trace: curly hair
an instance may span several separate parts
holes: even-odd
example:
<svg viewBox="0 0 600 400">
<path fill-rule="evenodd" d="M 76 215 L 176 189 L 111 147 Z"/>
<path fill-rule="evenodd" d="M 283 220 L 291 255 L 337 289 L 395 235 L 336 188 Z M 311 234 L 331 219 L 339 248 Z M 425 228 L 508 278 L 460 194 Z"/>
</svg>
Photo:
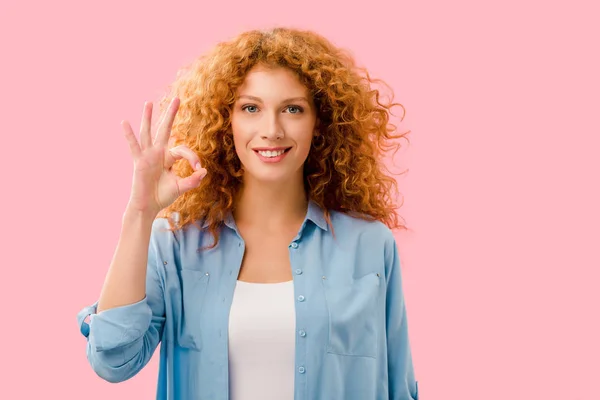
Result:
<svg viewBox="0 0 600 400">
<path fill-rule="evenodd" d="M 168 217 L 172 231 L 191 223 L 205 222 L 214 238 L 211 248 L 218 244 L 219 230 L 229 212 L 234 209 L 236 196 L 242 184 L 242 167 L 235 150 L 231 126 L 231 119 L 237 88 L 241 86 L 247 73 L 258 64 L 270 67 L 285 67 L 294 72 L 313 97 L 319 123 L 304 168 L 305 189 L 309 197 L 324 210 L 327 222 L 331 226 L 330 211 L 347 213 L 363 219 L 381 221 L 391 229 L 406 228 L 399 220 L 395 210 L 396 180 L 387 174 L 382 158 L 387 151 L 400 146 L 394 139 L 403 138 L 408 132 L 396 134 L 396 126 L 390 122 L 391 107 L 401 104 L 391 102 L 393 90 L 389 101 L 383 102 L 379 91 L 371 86 L 375 82 L 386 84 L 378 79 L 372 79 L 366 69 L 357 66 L 352 56 L 315 32 L 280 27 L 266 31 L 254 30 L 242 33 L 228 41 L 218 43 L 212 50 L 178 71 L 176 78 L 160 101 L 161 111 L 165 112 L 171 99 L 176 96 L 180 98 L 180 107 L 173 124 L 171 140 L 173 145 L 184 144 L 197 153 L 201 163 L 209 172 L 197 188 L 183 194 L 159 215 Z M 177 176 L 188 176 L 193 172 L 192 167 L 183 159 L 173 166 Z M 176 211 L 180 216 L 176 225 L 170 217 Z"/>
</svg>

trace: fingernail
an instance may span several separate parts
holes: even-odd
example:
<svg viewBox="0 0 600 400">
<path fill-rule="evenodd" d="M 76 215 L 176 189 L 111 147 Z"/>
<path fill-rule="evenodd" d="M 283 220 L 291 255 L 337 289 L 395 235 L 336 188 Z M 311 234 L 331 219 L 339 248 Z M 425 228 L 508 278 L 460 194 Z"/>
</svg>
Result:
<svg viewBox="0 0 600 400">
<path fill-rule="evenodd" d="M 199 170 L 201 167 L 200 163 L 198 163 L 200 162 L 196 163 L 195 168 L 197 170 Z"/>
</svg>

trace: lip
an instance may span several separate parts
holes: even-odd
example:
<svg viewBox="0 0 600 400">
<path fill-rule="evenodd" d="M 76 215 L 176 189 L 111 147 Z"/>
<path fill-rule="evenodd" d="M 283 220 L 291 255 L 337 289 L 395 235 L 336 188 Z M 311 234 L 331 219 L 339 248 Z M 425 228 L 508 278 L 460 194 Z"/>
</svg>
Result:
<svg viewBox="0 0 600 400">
<path fill-rule="evenodd" d="M 290 146 L 286 147 L 259 147 L 251 149 L 254 151 L 273 151 L 286 150 L 292 147 Z"/>
<path fill-rule="evenodd" d="M 281 155 L 274 157 L 265 157 L 260 154 L 259 151 L 271 151 L 288 150 L 292 148 L 290 147 L 278 147 L 268 148 L 265 147 L 261 148 L 257 148 L 253 149 L 255 153 L 261 162 L 269 164 L 277 163 L 281 161 L 286 157 L 289 152 L 290 151 L 284 151 Z"/>
</svg>

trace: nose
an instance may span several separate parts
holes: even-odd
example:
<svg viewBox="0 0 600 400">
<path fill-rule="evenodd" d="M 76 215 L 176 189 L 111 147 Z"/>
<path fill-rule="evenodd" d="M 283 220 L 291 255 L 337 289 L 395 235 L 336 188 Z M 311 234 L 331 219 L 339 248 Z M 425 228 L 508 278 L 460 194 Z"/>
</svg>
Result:
<svg viewBox="0 0 600 400">
<path fill-rule="evenodd" d="M 283 128 L 281 125 L 277 115 L 273 114 L 269 114 L 264 118 L 265 122 L 262 131 L 261 138 L 267 140 L 277 140 L 283 138 L 284 134 L 283 132 Z"/>
</svg>

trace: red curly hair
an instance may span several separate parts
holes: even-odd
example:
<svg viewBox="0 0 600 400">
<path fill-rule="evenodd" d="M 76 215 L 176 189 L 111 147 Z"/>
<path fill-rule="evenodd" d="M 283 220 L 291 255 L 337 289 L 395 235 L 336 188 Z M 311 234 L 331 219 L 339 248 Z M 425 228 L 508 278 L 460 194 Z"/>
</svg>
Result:
<svg viewBox="0 0 600 400">
<path fill-rule="evenodd" d="M 243 33 L 229 41 L 220 43 L 211 51 L 180 70 L 160 104 L 163 114 L 174 96 L 180 97 L 180 107 L 173 124 L 172 145 L 184 144 L 197 153 L 201 163 L 209 172 L 197 188 L 183 194 L 159 215 L 167 218 L 174 212 L 180 213 L 178 224 L 169 218 L 171 230 L 179 229 L 190 223 L 205 222 L 214 238 L 213 248 L 219 241 L 219 230 L 227 214 L 234 209 L 236 196 L 242 184 L 241 164 L 235 150 L 231 126 L 231 119 L 237 88 L 241 86 L 247 73 L 257 64 L 291 69 L 309 90 L 315 103 L 319 125 L 304 167 L 305 188 L 309 197 L 323 209 L 329 225 L 331 210 L 352 214 L 359 218 L 381 221 L 391 229 L 407 228 L 398 221 L 395 202 L 396 180 L 386 174 L 387 170 L 381 158 L 389 149 L 400 146 L 392 140 L 401 138 L 411 131 L 395 135 L 396 126 L 389 122 L 390 109 L 398 103 L 387 102 L 382 102 L 379 90 L 372 88 L 371 84 L 383 81 L 372 79 L 364 68 L 358 68 L 351 55 L 315 32 L 280 27 L 267 31 L 255 30 Z M 180 177 L 188 176 L 194 171 L 186 160 L 181 160 L 172 167 Z"/>
</svg>

